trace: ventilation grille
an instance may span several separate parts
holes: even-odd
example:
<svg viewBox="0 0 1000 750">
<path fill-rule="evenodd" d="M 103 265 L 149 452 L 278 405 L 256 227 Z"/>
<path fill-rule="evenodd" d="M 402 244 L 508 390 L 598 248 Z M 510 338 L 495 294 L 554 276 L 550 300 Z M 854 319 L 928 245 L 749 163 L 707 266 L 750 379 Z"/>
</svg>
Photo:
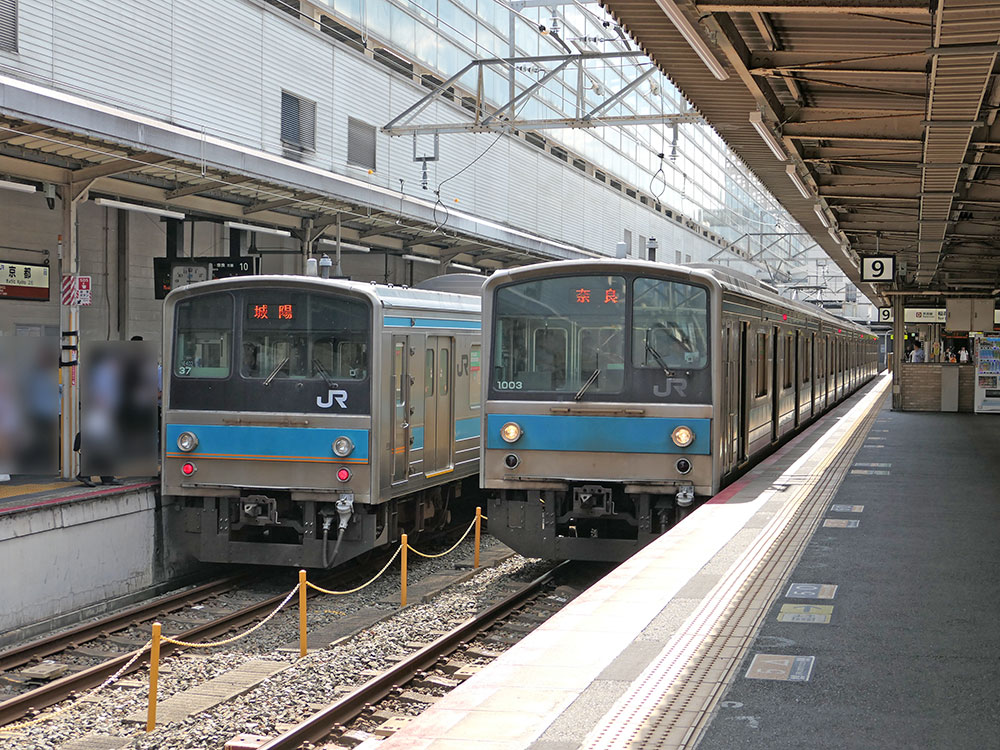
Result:
<svg viewBox="0 0 1000 750">
<path fill-rule="evenodd" d="M 348 151 L 347 160 L 349 164 L 372 170 L 376 170 L 376 128 L 362 121 L 352 118 L 348 118 Z"/>
<path fill-rule="evenodd" d="M 12 52 L 18 52 L 18 27 L 17 0 L 0 0 L 0 50 Z"/>
<path fill-rule="evenodd" d="M 315 150 L 316 103 L 282 90 L 281 101 L 281 140 L 283 144 L 301 150 Z"/>
</svg>

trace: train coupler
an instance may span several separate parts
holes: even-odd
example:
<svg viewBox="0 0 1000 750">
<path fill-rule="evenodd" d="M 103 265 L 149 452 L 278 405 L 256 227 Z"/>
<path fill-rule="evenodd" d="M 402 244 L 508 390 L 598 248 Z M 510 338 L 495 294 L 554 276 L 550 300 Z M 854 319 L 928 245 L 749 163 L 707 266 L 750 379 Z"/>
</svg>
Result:
<svg viewBox="0 0 1000 750">
<path fill-rule="evenodd" d="M 691 484 L 679 487 L 675 497 L 676 506 L 684 508 L 691 505 L 695 499 L 694 487 Z"/>
</svg>

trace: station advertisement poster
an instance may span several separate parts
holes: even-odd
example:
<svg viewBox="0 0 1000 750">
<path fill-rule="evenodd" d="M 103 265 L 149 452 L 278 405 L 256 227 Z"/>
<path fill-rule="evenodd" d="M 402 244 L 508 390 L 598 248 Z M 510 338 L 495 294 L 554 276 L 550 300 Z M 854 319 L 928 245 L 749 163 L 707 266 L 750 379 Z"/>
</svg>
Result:
<svg viewBox="0 0 1000 750">
<path fill-rule="evenodd" d="M 11 299 L 45 301 L 49 300 L 49 287 L 50 279 L 48 266 L 0 261 L 0 299 Z"/>
</svg>

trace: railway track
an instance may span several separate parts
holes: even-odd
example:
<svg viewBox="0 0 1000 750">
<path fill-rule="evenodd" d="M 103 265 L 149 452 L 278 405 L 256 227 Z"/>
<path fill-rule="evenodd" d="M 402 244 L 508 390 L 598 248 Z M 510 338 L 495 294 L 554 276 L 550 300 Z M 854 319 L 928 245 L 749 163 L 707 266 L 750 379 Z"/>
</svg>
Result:
<svg viewBox="0 0 1000 750">
<path fill-rule="evenodd" d="M 30 643 L 0 652 L 0 680 L 9 692 L 24 691 L 0 702 L 0 727 L 99 686 L 130 662 L 148 637 L 152 622 L 162 618 L 171 623 L 163 629 L 170 637 L 189 642 L 201 642 L 214 639 L 258 622 L 276 608 L 287 596 L 287 591 L 233 608 L 233 601 L 225 602 L 220 598 L 242 589 L 252 574 L 244 574 L 215 580 L 196 587 Z M 368 557 L 364 562 L 351 561 L 314 583 L 325 588 L 348 588 L 363 581 L 389 559 L 391 552 L 380 552 Z M 76 664 L 48 660 L 39 677 L 31 677 L 32 671 L 23 667 L 63 654 Z M 147 649 L 120 675 L 126 675 L 146 667 L 150 656 Z M 184 647 L 165 642 L 161 646 L 161 658 L 183 651 Z M 455 526 L 427 539 L 437 539 L 466 528 Z M 102 657 L 101 651 L 123 647 L 128 651 L 108 652 Z M 98 661 L 81 668 L 80 661 Z M 311 598 L 318 594 L 310 589 L 307 595 Z"/>
<path fill-rule="evenodd" d="M 372 732 L 351 726 L 352 722 L 369 728 L 378 723 L 379 702 L 402 694 L 419 695 L 405 689 L 406 684 L 416 680 L 438 692 L 458 685 L 464 677 L 481 668 L 482 664 L 500 655 L 486 644 L 482 647 L 467 648 L 468 660 L 478 662 L 476 666 L 464 668 L 448 657 L 497 628 L 505 630 L 498 640 L 506 647 L 519 640 L 570 601 L 577 592 L 599 578 L 605 571 L 595 572 L 592 567 L 568 562 L 560 564 L 402 660 L 392 668 L 373 678 L 340 699 L 279 736 L 260 746 L 259 750 L 295 750 L 308 743 L 344 741 L 344 747 L 352 747 Z M 554 588 L 560 577 L 574 578 L 575 588 Z M 438 696 L 427 693 L 426 704 L 432 703 Z"/>
</svg>

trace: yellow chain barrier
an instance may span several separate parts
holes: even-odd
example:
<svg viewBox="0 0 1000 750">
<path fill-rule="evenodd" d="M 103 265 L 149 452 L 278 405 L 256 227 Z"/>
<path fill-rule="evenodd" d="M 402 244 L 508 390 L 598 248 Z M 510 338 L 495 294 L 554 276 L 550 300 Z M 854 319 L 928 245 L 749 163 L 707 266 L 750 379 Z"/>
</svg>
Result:
<svg viewBox="0 0 1000 750">
<path fill-rule="evenodd" d="M 355 593 L 365 588 L 373 583 L 381 577 L 401 553 L 402 546 L 399 546 L 393 556 L 379 572 L 372 579 L 358 587 L 350 590 L 342 591 L 333 591 L 325 589 L 316 585 L 311 582 L 306 582 L 309 587 L 321 593 L 331 595 L 343 595 Z"/>
<path fill-rule="evenodd" d="M 432 559 L 443 557 L 449 554 L 457 548 L 461 544 L 476 525 L 476 521 L 474 519 L 462 536 L 451 548 L 444 552 L 437 554 L 425 554 L 416 549 L 412 545 L 407 544 L 408 549 L 423 558 Z"/>
<path fill-rule="evenodd" d="M 271 620 L 291 599 L 299 589 L 299 584 L 296 585 L 279 605 L 265 618 L 260 622 L 245 632 L 224 640 L 205 643 L 197 643 L 181 641 L 167 636 L 162 636 L 162 641 L 189 648 L 210 648 L 218 646 L 227 645 L 243 638 L 258 630 Z"/>
<path fill-rule="evenodd" d="M 82 702 L 118 680 L 152 644 L 151 640 L 133 652 L 131 658 L 115 673 L 109 677 L 102 683 L 88 692 L 78 697 L 67 705 L 59 708 L 49 714 L 32 719 L 0 727 L 0 734 L 10 733 L 51 720 L 75 707 Z"/>
</svg>

